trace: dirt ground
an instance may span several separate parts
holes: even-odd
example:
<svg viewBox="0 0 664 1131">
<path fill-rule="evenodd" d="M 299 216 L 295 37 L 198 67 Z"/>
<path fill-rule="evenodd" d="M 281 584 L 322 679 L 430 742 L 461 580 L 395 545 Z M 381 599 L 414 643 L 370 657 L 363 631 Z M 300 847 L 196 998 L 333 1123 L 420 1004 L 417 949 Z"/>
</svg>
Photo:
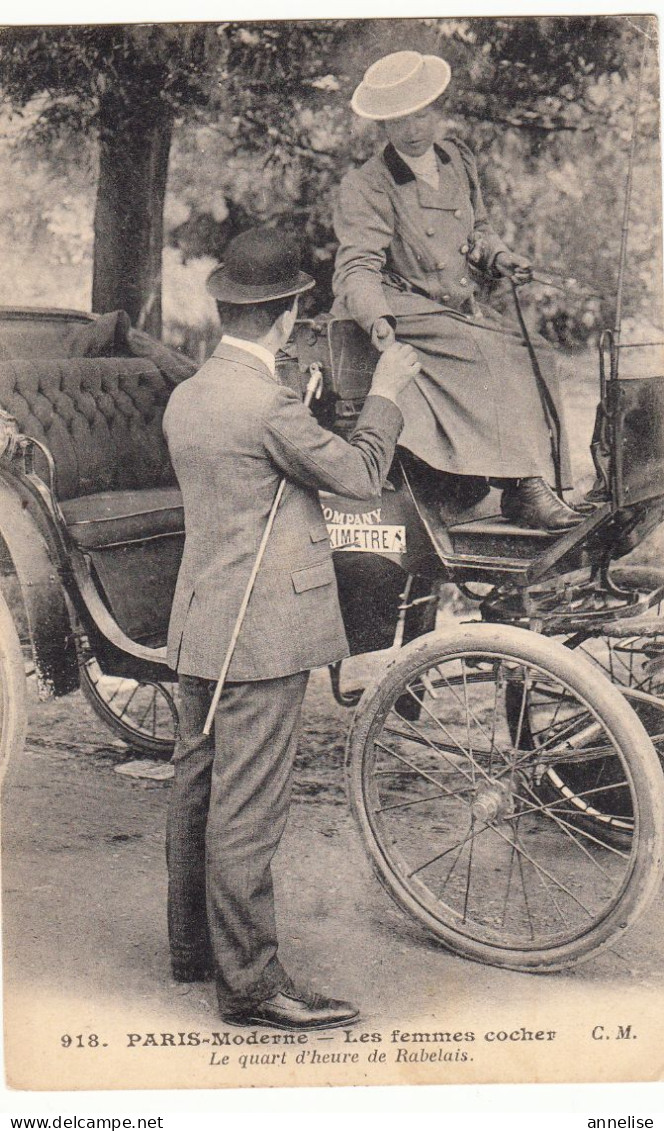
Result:
<svg viewBox="0 0 664 1131">
<path fill-rule="evenodd" d="M 205 1031 L 219 1029 L 212 985 L 178 986 L 170 980 L 165 919 L 164 823 L 169 784 L 121 777 L 113 767 L 134 757 L 95 717 L 79 692 L 59 702 L 33 706 L 27 750 L 10 768 L 5 784 L 3 842 L 6 1049 L 10 1081 L 28 1087 L 218 1086 L 232 1081 L 219 1075 L 212 1052 L 193 1063 L 186 1048 L 178 1059 L 161 1050 L 145 1062 L 127 1044 L 127 1033 Z M 358 1032 L 379 1033 L 393 1055 L 385 1066 L 363 1066 L 364 1075 L 392 1071 L 391 1079 L 453 1080 L 650 1079 L 660 1077 L 664 976 L 661 958 L 664 910 L 661 899 L 617 948 L 563 974 L 531 976 L 473 964 L 448 953 L 394 906 L 371 872 L 345 802 L 342 763 L 348 713 L 334 703 L 325 672 L 314 673 L 307 696 L 293 808 L 275 867 L 283 954 L 286 965 L 321 992 L 357 1001 L 363 1013 Z M 483 1044 L 469 1063 L 394 1063 L 393 1029 L 507 1030 L 518 1023 L 566 1035 L 556 1049 Z M 601 1043 L 590 1036 L 595 1025 L 608 1025 L 608 1019 L 637 1027 L 641 1042 Z M 100 1033 L 115 1055 L 96 1055 L 94 1050 L 62 1050 L 62 1036 Z M 260 1067 L 240 1075 L 241 1083 L 287 1083 L 281 1069 Z M 362 1082 L 356 1066 L 329 1070 L 329 1082 Z M 321 1049 L 340 1050 L 349 1039 L 342 1032 Z M 328 1082 L 310 1067 L 302 1082 Z M 360 679 L 366 663 L 354 661 Z"/>
</svg>

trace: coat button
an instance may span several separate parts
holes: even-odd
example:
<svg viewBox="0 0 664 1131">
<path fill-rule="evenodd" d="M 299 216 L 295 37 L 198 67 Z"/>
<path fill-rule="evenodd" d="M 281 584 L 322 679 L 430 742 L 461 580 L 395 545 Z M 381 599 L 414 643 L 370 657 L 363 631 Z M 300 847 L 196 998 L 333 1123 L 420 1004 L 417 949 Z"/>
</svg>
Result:
<svg viewBox="0 0 664 1131">
<path fill-rule="evenodd" d="M 456 209 L 453 214 L 455 218 L 460 219 L 462 215 L 462 213 L 460 209 Z"/>
<path fill-rule="evenodd" d="M 426 235 L 430 237 L 434 236 L 435 234 L 435 228 L 431 227 L 430 227 L 426 229 Z"/>
<path fill-rule="evenodd" d="M 436 265 L 436 269 L 440 271 L 444 270 L 446 266 L 446 262 L 444 261 L 439 261 Z"/>
<path fill-rule="evenodd" d="M 459 284 L 464 287 L 468 285 L 468 279 L 464 276 L 459 280 Z"/>
<path fill-rule="evenodd" d="M 450 295 L 448 294 L 443 294 L 442 297 L 442 301 L 445 303 L 449 301 L 450 299 Z"/>
<path fill-rule="evenodd" d="M 460 253 L 464 255 L 466 255 L 469 251 L 469 244 L 465 243 L 461 245 L 460 249 Z"/>
</svg>

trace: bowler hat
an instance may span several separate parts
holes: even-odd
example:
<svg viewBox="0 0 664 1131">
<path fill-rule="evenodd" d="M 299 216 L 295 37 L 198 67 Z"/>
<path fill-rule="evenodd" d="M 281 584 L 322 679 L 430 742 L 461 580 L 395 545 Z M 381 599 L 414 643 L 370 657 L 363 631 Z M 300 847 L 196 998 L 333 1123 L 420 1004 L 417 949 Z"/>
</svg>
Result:
<svg viewBox="0 0 664 1131">
<path fill-rule="evenodd" d="M 232 239 L 226 247 L 224 262 L 211 273 L 207 281 L 207 290 L 218 301 L 238 305 L 255 304 L 296 295 L 312 288 L 316 283 L 309 275 L 300 270 L 300 249 L 296 239 L 267 226 L 245 231 Z"/>
<path fill-rule="evenodd" d="M 361 117 L 374 120 L 389 120 L 404 117 L 426 107 L 437 99 L 447 87 L 451 77 L 451 68 L 445 60 L 437 56 L 423 55 L 414 51 L 400 51 L 383 57 L 368 68 L 360 85 L 356 88 L 351 101 L 352 109 Z"/>
</svg>

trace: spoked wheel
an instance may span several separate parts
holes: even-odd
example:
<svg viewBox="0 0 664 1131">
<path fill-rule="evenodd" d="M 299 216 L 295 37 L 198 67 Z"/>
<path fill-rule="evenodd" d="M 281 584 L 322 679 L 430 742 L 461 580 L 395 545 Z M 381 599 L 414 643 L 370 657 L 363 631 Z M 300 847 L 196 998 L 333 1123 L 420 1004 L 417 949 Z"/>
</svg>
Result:
<svg viewBox="0 0 664 1131">
<path fill-rule="evenodd" d="M 4 773 L 10 756 L 20 753 L 23 749 L 27 727 L 27 701 L 25 663 L 19 639 L 10 610 L 1 592 L 0 594 L 0 776 Z"/>
<path fill-rule="evenodd" d="M 643 724 L 664 765 L 664 620 L 664 570 L 654 567 L 624 566 L 611 570 L 611 578 L 617 587 L 632 596 L 637 614 L 609 619 L 600 626 L 598 634 L 586 639 L 571 635 L 566 643 L 599 667 L 623 693 Z M 597 835 L 610 837 L 614 844 L 622 844 L 632 834 L 633 826 L 629 796 L 621 794 L 614 781 L 615 765 L 609 761 L 605 764 L 550 767 L 542 781 L 542 789 L 549 795 L 565 797 L 577 812 L 578 820 L 588 828 L 594 827 Z M 581 793 L 591 787 L 595 788 L 593 804 L 588 806 L 577 801 Z"/>
<path fill-rule="evenodd" d="M 609 945 L 642 912 L 658 887 L 664 844 L 664 778 L 651 742 L 633 710 L 600 671 L 559 644 L 523 630 L 505 626 L 465 625 L 452 633 L 428 635 L 404 648 L 385 674 L 365 691 L 349 736 L 348 769 L 351 803 L 377 874 L 395 900 L 453 950 L 471 959 L 521 970 L 559 969 Z M 626 846 L 616 847 L 578 826 L 567 796 L 544 797 L 539 784 L 549 768 L 611 764 L 614 778 L 603 787 L 605 803 L 613 792 L 628 800 L 633 832 Z M 394 707 L 406 695 L 419 702 L 419 717 L 411 721 Z M 516 731 L 509 724 L 507 698 L 519 694 Z M 577 804 L 593 804 L 595 785 L 578 790 Z M 535 702 L 537 734 L 532 734 Z"/>
<path fill-rule="evenodd" d="M 140 682 L 127 678 L 108 675 L 102 671 L 96 659 L 91 658 L 80 666 L 81 688 L 97 715 L 120 737 L 132 747 L 149 754 L 166 759 L 170 758 L 174 748 L 177 713 L 174 698 L 177 684 L 173 682 Z"/>
</svg>

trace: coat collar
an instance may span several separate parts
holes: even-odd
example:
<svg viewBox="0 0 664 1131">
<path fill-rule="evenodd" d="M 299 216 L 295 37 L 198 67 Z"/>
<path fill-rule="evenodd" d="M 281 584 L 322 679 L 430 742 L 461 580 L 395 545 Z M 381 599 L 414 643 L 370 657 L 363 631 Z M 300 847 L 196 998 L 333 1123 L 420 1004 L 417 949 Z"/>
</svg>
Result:
<svg viewBox="0 0 664 1131">
<path fill-rule="evenodd" d="M 382 158 L 396 184 L 401 185 L 414 181 L 416 177 L 412 170 L 399 154 L 393 144 L 389 142 L 383 151 Z M 442 164 L 449 164 L 451 159 L 445 150 L 438 145 L 434 143 L 434 149 L 438 158 Z"/>
<path fill-rule="evenodd" d="M 226 343 L 220 342 L 214 350 L 212 357 L 216 359 L 228 361 L 238 364 L 255 371 L 262 377 L 274 383 L 278 383 L 277 377 L 272 375 L 267 366 L 262 360 L 245 350 Z"/>
<path fill-rule="evenodd" d="M 419 207 L 443 210 L 455 209 L 461 205 L 455 188 L 448 185 L 444 193 L 441 186 L 434 188 L 425 181 L 416 177 L 412 170 L 399 154 L 392 143 L 388 143 L 382 154 L 382 159 L 394 181 L 399 187 L 415 182 Z M 446 150 L 434 142 L 434 148 L 437 158 L 443 166 L 450 165 L 452 159 Z"/>
</svg>

